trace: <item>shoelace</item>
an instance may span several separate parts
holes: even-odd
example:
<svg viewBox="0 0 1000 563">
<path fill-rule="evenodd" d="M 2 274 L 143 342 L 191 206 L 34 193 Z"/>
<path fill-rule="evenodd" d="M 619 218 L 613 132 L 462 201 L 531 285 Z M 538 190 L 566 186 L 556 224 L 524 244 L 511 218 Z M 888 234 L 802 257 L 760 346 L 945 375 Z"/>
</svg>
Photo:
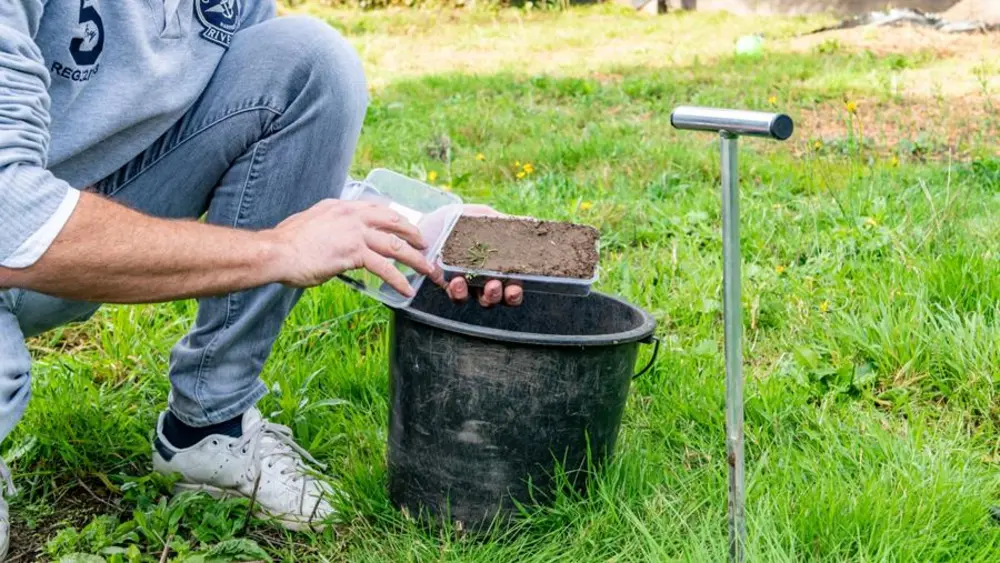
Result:
<svg viewBox="0 0 1000 563">
<path fill-rule="evenodd" d="M 282 460 L 286 462 L 279 474 L 286 475 L 297 472 L 306 473 L 306 469 L 303 459 L 320 468 L 326 468 L 303 448 L 294 441 L 291 429 L 285 426 L 262 420 L 245 432 L 243 438 L 238 444 L 239 449 L 245 453 L 252 451 L 251 456 L 252 480 L 256 480 L 260 473 L 265 460 L 269 460 L 269 468 Z M 267 445 L 263 442 L 265 437 L 270 438 L 274 442 Z M 270 460 L 277 457 L 278 462 Z"/>
<path fill-rule="evenodd" d="M 16 495 L 17 492 L 9 469 L 0 457 L 0 477 L 3 481 L 5 486 L 0 492 L 0 496 L 6 497 Z"/>
</svg>

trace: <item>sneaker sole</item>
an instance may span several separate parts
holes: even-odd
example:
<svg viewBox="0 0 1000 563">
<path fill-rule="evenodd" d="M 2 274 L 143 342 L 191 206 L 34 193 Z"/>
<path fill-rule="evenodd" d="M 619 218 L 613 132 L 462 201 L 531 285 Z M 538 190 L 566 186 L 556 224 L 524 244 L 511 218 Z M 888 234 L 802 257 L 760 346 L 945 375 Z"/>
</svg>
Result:
<svg viewBox="0 0 1000 563">
<path fill-rule="evenodd" d="M 285 514 L 272 513 L 255 504 L 253 515 L 257 518 L 276 521 L 288 530 L 299 532 L 306 531 L 321 532 L 329 525 L 320 522 L 311 522 Z M 244 498 L 249 500 L 250 497 L 236 490 L 223 489 L 202 484 L 182 483 L 176 483 L 173 489 L 175 494 L 186 492 L 204 493 L 218 499 L 235 498 Z"/>
</svg>

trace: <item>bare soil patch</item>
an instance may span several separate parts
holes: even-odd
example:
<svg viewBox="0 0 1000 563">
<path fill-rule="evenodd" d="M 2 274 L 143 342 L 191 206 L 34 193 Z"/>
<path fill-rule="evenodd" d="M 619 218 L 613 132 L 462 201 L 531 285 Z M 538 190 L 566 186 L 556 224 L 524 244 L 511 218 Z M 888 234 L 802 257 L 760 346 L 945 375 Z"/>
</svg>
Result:
<svg viewBox="0 0 1000 563">
<path fill-rule="evenodd" d="M 946 156 L 961 157 L 965 147 L 975 142 L 1000 136 L 1000 120 L 996 113 L 1000 106 L 1000 99 L 988 100 L 984 96 L 969 95 L 957 97 L 930 97 L 912 96 L 907 98 L 887 100 L 867 98 L 853 100 L 857 113 L 849 115 L 843 103 L 832 102 L 801 110 L 801 114 L 796 116 L 801 124 L 801 142 L 828 142 L 850 136 L 863 139 L 874 149 L 889 152 L 908 146 L 923 158 L 933 158 Z"/>
<path fill-rule="evenodd" d="M 15 505 L 11 510 L 10 549 L 6 561 L 10 563 L 42 561 L 47 560 L 44 549 L 48 541 L 62 529 L 69 527 L 81 528 L 87 524 L 96 516 L 103 514 L 120 515 L 125 509 L 119 505 L 120 498 L 109 492 L 99 480 L 93 479 L 86 484 L 81 483 L 66 486 L 50 501 L 54 509 L 49 515 L 29 520 L 25 518 L 25 512 Z"/>
<path fill-rule="evenodd" d="M 943 18 L 950 21 L 969 20 L 974 20 L 983 21 L 987 23 L 1000 23 L 1000 4 L 994 0 L 964 0 L 942 14 Z"/>
<path fill-rule="evenodd" d="M 893 72 L 894 79 L 903 94 L 959 96 L 987 91 L 1000 92 L 1000 72 L 997 67 L 997 55 L 1000 51 L 1000 33 L 945 33 L 925 27 L 904 26 L 900 27 L 865 27 L 831 31 L 794 38 L 788 42 L 787 49 L 792 52 L 809 52 L 823 48 L 838 48 L 850 51 L 868 51 L 878 56 L 897 55 L 909 55 L 922 52 L 932 54 L 935 62 Z"/>
</svg>

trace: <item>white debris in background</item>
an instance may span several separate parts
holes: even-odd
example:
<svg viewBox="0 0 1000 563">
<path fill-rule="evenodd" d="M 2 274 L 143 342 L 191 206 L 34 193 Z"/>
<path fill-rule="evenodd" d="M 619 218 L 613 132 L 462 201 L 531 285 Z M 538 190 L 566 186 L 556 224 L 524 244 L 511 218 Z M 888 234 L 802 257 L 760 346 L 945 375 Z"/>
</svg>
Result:
<svg viewBox="0 0 1000 563">
<path fill-rule="evenodd" d="M 812 34 L 835 30 L 848 29 L 858 27 L 882 27 L 907 25 L 927 27 L 946 33 L 962 33 L 1000 31 L 1000 14 L 997 7 L 977 9 L 970 4 L 979 4 L 981 0 L 974 0 L 970 2 L 963 2 L 942 15 L 927 13 L 911 8 L 896 8 L 856 15 L 846 19 L 835 25 L 813 30 Z M 978 18 L 980 13 L 984 19 L 948 19 L 955 16 L 962 17 L 972 16 Z"/>
</svg>

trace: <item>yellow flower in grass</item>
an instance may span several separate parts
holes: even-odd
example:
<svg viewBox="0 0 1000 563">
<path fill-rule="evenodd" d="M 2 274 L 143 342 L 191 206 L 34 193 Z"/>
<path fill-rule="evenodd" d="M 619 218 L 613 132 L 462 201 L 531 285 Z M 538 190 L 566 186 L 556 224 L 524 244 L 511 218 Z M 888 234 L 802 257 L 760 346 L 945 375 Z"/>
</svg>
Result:
<svg viewBox="0 0 1000 563">
<path fill-rule="evenodd" d="M 525 165 L 524 163 L 522 170 L 527 174 L 532 174 L 535 170 L 534 166 L 530 163 L 526 163 Z"/>
<path fill-rule="evenodd" d="M 782 265 L 778 265 L 775 269 L 776 273 L 780 275 L 781 274 L 783 274 L 786 270 L 786 268 Z"/>
<path fill-rule="evenodd" d="M 776 105 L 778 100 L 777 97 L 772 95 L 768 99 L 768 103 L 773 106 Z"/>
<path fill-rule="evenodd" d="M 519 171 L 521 172 L 516 173 L 516 178 L 520 180 L 525 178 L 526 174 L 524 171 Z"/>
<path fill-rule="evenodd" d="M 432 171 L 428 172 L 427 177 L 427 178 L 430 182 L 434 182 L 438 177 L 438 176 L 437 172 L 432 170 Z"/>
<path fill-rule="evenodd" d="M 852 114 L 852 115 L 857 113 L 857 106 L 856 102 L 852 101 L 848 101 L 846 102 L 845 103 L 845 109 L 846 109 L 848 113 Z"/>
<path fill-rule="evenodd" d="M 890 166 L 893 167 L 898 167 L 900 163 L 898 156 L 893 156 L 890 162 Z"/>
<path fill-rule="evenodd" d="M 822 149 L 823 145 L 822 141 L 818 140 L 816 140 L 813 145 L 814 149 L 818 151 Z"/>
<path fill-rule="evenodd" d="M 830 304 L 829 301 L 824 301 L 820 304 L 819 308 L 820 312 L 824 313 L 828 312 L 830 308 Z"/>
<path fill-rule="evenodd" d="M 590 201 L 583 201 L 580 205 L 580 209 L 583 211 L 587 211 L 593 208 L 593 203 Z"/>
<path fill-rule="evenodd" d="M 480 152 L 476 154 L 475 159 L 478 161 L 485 161 L 486 158 L 484 154 Z"/>
</svg>

